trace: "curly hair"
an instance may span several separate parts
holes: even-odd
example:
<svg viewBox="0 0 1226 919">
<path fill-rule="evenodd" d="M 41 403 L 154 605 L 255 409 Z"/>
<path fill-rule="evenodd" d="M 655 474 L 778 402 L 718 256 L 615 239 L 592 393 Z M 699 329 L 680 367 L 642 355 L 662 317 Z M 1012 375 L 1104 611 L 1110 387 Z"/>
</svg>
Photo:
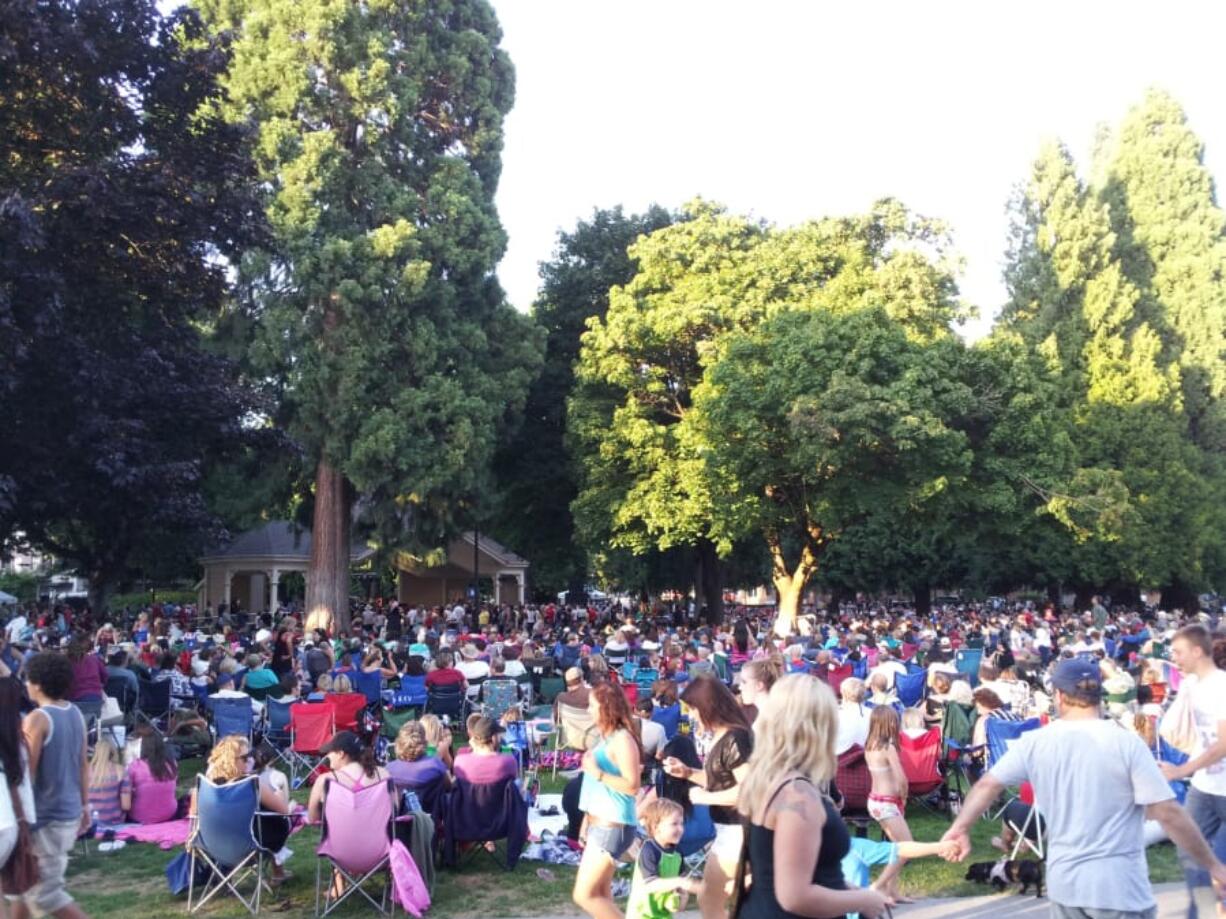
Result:
<svg viewBox="0 0 1226 919">
<path fill-rule="evenodd" d="M 421 759 L 424 755 L 428 746 L 425 727 L 418 721 L 408 721 L 402 725 L 397 734 L 394 745 L 397 758 L 404 761 L 411 762 Z"/>
<path fill-rule="evenodd" d="M 247 774 L 246 760 L 249 750 L 249 744 L 246 738 L 239 735 L 231 735 L 220 740 L 213 748 L 209 755 L 206 775 L 211 781 L 224 782 L 232 781 Z"/>
</svg>

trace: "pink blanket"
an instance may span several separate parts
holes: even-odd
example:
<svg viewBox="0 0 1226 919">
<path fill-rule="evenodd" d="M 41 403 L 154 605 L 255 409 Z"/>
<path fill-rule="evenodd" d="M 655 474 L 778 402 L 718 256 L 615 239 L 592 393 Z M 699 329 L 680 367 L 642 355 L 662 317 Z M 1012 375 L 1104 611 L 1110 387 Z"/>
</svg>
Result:
<svg viewBox="0 0 1226 919">
<path fill-rule="evenodd" d="M 156 824 L 125 824 L 112 827 L 117 840 L 157 844 L 162 850 L 168 850 L 185 843 L 190 832 L 190 819 L 184 818 Z M 301 805 L 296 805 L 294 810 L 291 834 L 298 832 L 304 824 L 305 810 Z"/>
<path fill-rule="evenodd" d="M 135 842 L 156 843 L 161 849 L 168 850 L 183 844 L 189 835 L 190 819 L 184 818 L 157 824 L 127 824 L 114 828 L 116 839 Z"/>
</svg>

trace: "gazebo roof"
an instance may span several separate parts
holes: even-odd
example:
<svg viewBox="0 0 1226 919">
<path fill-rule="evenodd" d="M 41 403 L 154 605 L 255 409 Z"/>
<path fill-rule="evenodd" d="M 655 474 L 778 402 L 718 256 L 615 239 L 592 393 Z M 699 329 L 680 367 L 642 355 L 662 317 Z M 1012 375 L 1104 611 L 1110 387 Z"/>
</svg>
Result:
<svg viewBox="0 0 1226 919">
<path fill-rule="evenodd" d="M 199 560 L 203 563 L 228 562 L 252 559 L 274 559 L 307 563 L 310 559 L 312 539 L 311 531 L 286 520 L 276 520 L 240 534 L 227 545 L 212 548 Z M 373 551 L 363 544 L 354 544 L 351 548 L 350 556 L 353 561 L 361 560 Z"/>
<path fill-rule="evenodd" d="M 478 534 L 479 550 L 491 556 L 508 568 L 529 567 L 529 562 L 485 533 Z M 461 539 L 471 547 L 474 535 L 472 531 L 468 531 L 462 534 Z"/>
</svg>

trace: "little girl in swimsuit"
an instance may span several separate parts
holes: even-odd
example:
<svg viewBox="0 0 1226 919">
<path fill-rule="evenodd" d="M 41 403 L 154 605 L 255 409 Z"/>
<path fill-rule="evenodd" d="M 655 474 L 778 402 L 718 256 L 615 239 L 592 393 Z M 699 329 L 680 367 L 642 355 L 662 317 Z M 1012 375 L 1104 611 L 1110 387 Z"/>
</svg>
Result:
<svg viewBox="0 0 1226 919">
<path fill-rule="evenodd" d="M 889 705 L 874 707 L 869 720 L 868 734 L 865 745 L 865 758 L 871 777 L 871 786 L 867 806 L 869 815 L 878 822 L 886 836 L 894 843 L 912 841 L 912 836 L 905 819 L 905 811 L 908 792 L 908 782 L 899 757 L 899 740 L 900 720 L 896 711 Z M 897 880 L 893 880 L 886 893 L 900 902 L 908 902 L 898 896 Z"/>
</svg>

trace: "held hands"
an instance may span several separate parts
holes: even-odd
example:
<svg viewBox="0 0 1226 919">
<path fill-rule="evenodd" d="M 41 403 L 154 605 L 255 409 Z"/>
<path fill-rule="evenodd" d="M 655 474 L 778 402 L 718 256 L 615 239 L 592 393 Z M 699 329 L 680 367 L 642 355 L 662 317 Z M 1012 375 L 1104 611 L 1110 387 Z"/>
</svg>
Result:
<svg viewBox="0 0 1226 919">
<path fill-rule="evenodd" d="M 948 862 L 956 862 L 961 860 L 961 850 L 959 844 L 953 840 L 944 840 L 939 844 L 940 848 L 938 852 L 938 856 Z"/>
<path fill-rule="evenodd" d="M 971 851 L 971 844 L 968 831 L 952 825 L 942 837 L 940 843 L 950 843 L 952 857 L 946 857 L 948 861 L 960 862 L 964 860 Z"/>
</svg>

